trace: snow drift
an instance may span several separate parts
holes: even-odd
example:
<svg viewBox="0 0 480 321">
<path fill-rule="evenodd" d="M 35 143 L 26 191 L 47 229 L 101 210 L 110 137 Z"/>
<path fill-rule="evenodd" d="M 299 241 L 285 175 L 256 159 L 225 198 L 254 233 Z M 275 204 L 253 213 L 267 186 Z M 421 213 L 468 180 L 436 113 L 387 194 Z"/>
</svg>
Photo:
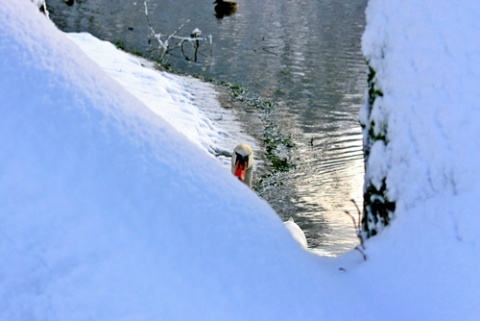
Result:
<svg viewBox="0 0 480 321">
<path fill-rule="evenodd" d="M 189 140 L 109 77 L 29 2 L 0 0 L 0 237 L 0 320 L 443 320 L 477 320 L 480 316 L 479 244 L 476 229 L 480 220 L 475 210 L 479 189 L 478 106 L 476 86 L 480 81 L 480 44 L 476 41 L 480 6 L 475 0 L 459 4 L 371 0 L 367 10 L 367 28 L 363 40 L 363 51 L 377 72 L 377 81 L 385 95 L 376 101 L 370 117 L 388 126 L 388 143 L 372 150 L 367 170 L 367 180 L 386 176 L 390 195 L 397 205 L 393 224 L 366 244 L 366 263 L 355 251 L 337 259 L 320 258 L 302 250 L 267 204 L 237 180 L 205 152 L 205 146 Z"/>
<path fill-rule="evenodd" d="M 326 279 L 316 259 L 300 248 L 268 205 L 235 179 L 213 159 L 156 115 L 104 73 L 28 1 L 13 2 L 2 0 L 0 18 L 0 99 L 1 103 L 0 134 L 2 138 L 0 146 L 0 251 L 3 263 L 0 267 L 0 320 L 208 320 L 287 319 L 316 320 L 332 307 L 319 308 L 318 303 L 330 296 L 320 290 Z M 350 297 L 349 291 L 338 291 L 344 297 Z"/>
<path fill-rule="evenodd" d="M 477 213 L 480 170 L 479 166 L 480 106 L 477 87 L 480 82 L 480 42 L 476 40 L 479 27 L 480 2 L 476 1 L 464 1 L 461 6 L 451 2 L 415 2 L 370 0 L 367 10 L 367 27 L 362 40 L 363 53 L 376 72 L 375 84 L 383 93 L 383 97 L 377 97 L 367 120 L 365 110 L 361 113 L 364 123 L 386 128 L 386 140 L 374 142 L 367 164 L 366 180 L 377 184 L 386 178 L 388 198 L 396 203 L 395 217 L 390 227 L 367 245 L 373 261 L 380 258 L 382 262 L 370 262 L 360 269 L 368 269 L 366 281 L 375 275 L 382 286 L 368 293 L 373 302 L 384 301 L 387 296 L 391 303 L 379 308 L 401 320 L 445 320 L 460 319 L 473 320 L 479 318 L 480 278 L 477 274 L 480 267 L 480 252 L 477 228 L 480 224 L 480 217 Z"/>
</svg>

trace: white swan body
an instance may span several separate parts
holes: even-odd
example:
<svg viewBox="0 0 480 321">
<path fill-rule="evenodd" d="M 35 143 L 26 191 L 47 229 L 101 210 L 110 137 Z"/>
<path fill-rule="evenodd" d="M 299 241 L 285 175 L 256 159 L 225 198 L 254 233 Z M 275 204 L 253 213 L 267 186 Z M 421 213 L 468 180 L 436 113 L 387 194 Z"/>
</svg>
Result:
<svg viewBox="0 0 480 321">
<path fill-rule="evenodd" d="M 232 155 L 231 164 L 231 169 L 232 173 L 248 186 L 251 188 L 252 186 L 253 168 L 254 156 L 252 148 L 246 144 L 240 144 L 235 147 Z M 288 229 L 294 239 L 304 248 L 308 247 L 306 238 L 304 233 L 298 225 L 294 221 L 292 217 L 287 221 L 283 223 L 287 229 Z"/>
<path fill-rule="evenodd" d="M 289 220 L 285 221 L 284 223 L 285 227 L 289 230 L 292 236 L 302 247 L 306 249 L 308 246 L 305 234 L 304 233 L 301 229 L 294 221 L 293 217 L 290 217 Z"/>
<path fill-rule="evenodd" d="M 254 160 L 253 151 L 249 145 L 245 144 L 240 144 L 235 147 L 232 156 L 231 163 L 231 167 L 232 173 L 248 186 L 251 188 L 252 187 L 253 167 Z"/>
</svg>

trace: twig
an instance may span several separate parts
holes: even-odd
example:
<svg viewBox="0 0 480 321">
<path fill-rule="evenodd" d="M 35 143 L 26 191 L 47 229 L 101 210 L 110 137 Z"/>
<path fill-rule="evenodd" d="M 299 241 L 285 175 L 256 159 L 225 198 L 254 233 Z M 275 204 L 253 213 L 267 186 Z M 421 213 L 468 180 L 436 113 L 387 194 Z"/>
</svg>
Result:
<svg viewBox="0 0 480 321">
<path fill-rule="evenodd" d="M 344 213 L 348 215 L 352 220 L 355 230 L 356 235 L 360 242 L 360 244 L 355 247 L 355 250 L 359 251 L 361 254 L 365 262 L 367 260 L 367 256 L 364 251 L 365 250 L 364 239 L 361 232 L 361 223 L 360 225 L 361 214 L 360 210 L 355 201 L 355 200 L 351 199 L 351 200 L 354 204 L 357 210 L 358 216 L 358 220 L 356 220 L 354 216 L 348 211 L 344 211 Z"/>
<path fill-rule="evenodd" d="M 361 253 L 362 256 L 364 261 L 367 261 L 367 256 L 364 251 L 363 249 L 358 246 L 354 248 L 356 250 Z"/>
<path fill-rule="evenodd" d="M 187 19 L 187 20 L 184 24 L 180 25 L 171 35 L 170 34 L 166 40 L 167 45 L 168 43 L 168 42 L 171 38 L 175 37 L 178 32 L 179 31 L 187 24 L 190 22 L 190 19 Z M 185 37 L 180 37 L 181 39 L 185 39 Z"/>
<path fill-rule="evenodd" d="M 200 45 L 200 41 L 205 41 L 212 45 L 212 36 L 210 35 L 206 37 L 200 37 L 201 32 L 200 29 L 196 28 L 192 31 L 191 35 L 187 37 L 177 36 L 180 30 L 184 27 L 189 23 L 190 23 L 190 19 L 181 25 L 172 33 L 168 36 L 162 41 L 162 33 L 156 33 L 150 21 L 147 2 L 148 1 L 144 0 L 145 14 L 149 31 L 149 35 L 148 44 L 151 45 L 152 38 L 158 42 L 159 46 L 158 48 L 162 50 L 160 57 L 163 61 L 164 56 L 168 54 L 171 51 L 177 48 L 180 48 L 181 52 L 185 59 L 190 60 L 190 58 L 185 54 L 183 46 L 187 41 L 191 44 L 194 49 L 194 61 L 196 62 L 198 58 L 198 52 Z M 177 44 L 171 44 L 172 40 L 178 40 Z"/>
<path fill-rule="evenodd" d="M 353 199 L 351 199 L 351 201 L 355 206 L 357 210 L 358 215 L 357 228 L 358 231 L 361 231 L 361 212 L 355 200 Z"/>
<path fill-rule="evenodd" d="M 269 50 L 270 49 L 279 47 L 277 46 L 269 46 L 267 47 L 262 47 L 262 50 L 270 54 L 277 56 L 279 56 L 278 54 L 274 52 Z"/>
</svg>

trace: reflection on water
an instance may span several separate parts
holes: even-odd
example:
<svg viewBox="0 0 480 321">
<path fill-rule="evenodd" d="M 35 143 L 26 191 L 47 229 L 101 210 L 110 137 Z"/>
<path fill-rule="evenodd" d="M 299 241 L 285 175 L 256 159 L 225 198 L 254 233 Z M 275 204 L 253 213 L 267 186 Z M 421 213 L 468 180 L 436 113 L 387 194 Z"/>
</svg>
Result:
<svg viewBox="0 0 480 321">
<path fill-rule="evenodd" d="M 366 71 L 360 48 L 360 40 L 364 25 L 364 11 L 368 0 L 241 0 L 235 14 L 218 19 L 215 15 L 213 0 L 203 3 L 196 0 L 148 0 L 149 18 L 154 29 L 168 35 L 190 19 L 190 23 L 177 32 L 181 35 L 187 35 L 196 27 L 201 29 L 203 35 L 213 35 L 213 46 L 201 46 L 197 63 L 187 60 L 178 52 L 171 52 L 170 63 L 177 69 L 240 84 L 253 94 L 275 102 L 277 106 L 271 116 L 277 128 L 296 143 L 290 154 L 297 166 L 293 171 L 274 176 L 263 182 L 260 193 L 284 220 L 292 216 L 306 232 L 309 245 L 319 252 L 329 255 L 342 253 L 358 244 L 351 219 L 343 212 L 347 210 L 356 216 L 356 209 L 350 200 L 354 199 L 361 208 L 362 203 L 363 169 L 362 139 L 357 117 L 366 84 Z M 100 38 L 112 41 L 121 40 L 131 49 L 144 51 L 148 46 L 148 32 L 143 1 L 121 0 L 77 2 L 69 8 L 62 0 L 51 0 L 47 2 L 50 7 L 52 19 L 65 31 L 87 31 Z M 253 121 L 254 125 L 245 128 L 258 132 L 260 121 Z M 260 118 L 248 110 L 246 119 Z"/>
<path fill-rule="evenodd" d="M 349 210 L 353 215 L 357 214 L 349 200 L 354 199 L 361 207 L 361 194 L 363 183 L 363 176 L 358 174 L 363 172 L 363 160 L 358 143 L 361 138 L 360 130 L 351 129 L 344 132 L 337 132 L 333 135 L 319 142 L 319 147 L 313 147 L 301 171 L 295 178 L 298 181 L 310 182 L 305 185 L 297 184 L 298 203 L 304 204 L 311 209 L 301 216 L 305 219 L 311 221 L 311 226 L 306 232 L 310 235 L 313 245 L 318 248 L 326 248 L 335 247 L 340 252 L 351 248 L 357 243 L 351 218 L 343 212 Z M 320 209 L 326 215 L 320 216 L 332 232 L 326 234 L 323 230 L 317 228 L 318 217 L 309 215 L 308 212 Z"/>
</svg>

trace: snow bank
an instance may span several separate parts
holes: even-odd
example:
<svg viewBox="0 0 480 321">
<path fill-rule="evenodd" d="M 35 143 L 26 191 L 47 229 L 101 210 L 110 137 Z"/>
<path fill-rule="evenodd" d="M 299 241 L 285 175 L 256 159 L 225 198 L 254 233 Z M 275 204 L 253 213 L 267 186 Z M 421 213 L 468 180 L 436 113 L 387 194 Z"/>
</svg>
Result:
<svg viewBox="0 0 480 321">
<path fill-rule="evenodd" d="M 406 1 L 387 1 L 370 0 L 367 11 L 367 26 L 363 39 L 363 50 L 372 67 L 376 70 L 376 85 L 385 95 L 376 99 L 371 114 L 371 120 L 386 125 L 387 145 L 381 148 L 372 148 L 366 178 L 376 182 L 382 177 L 386 178 L 389 199 L 396 202 L 396 217 L 391 226 L 367 245 L 372 261 L 361 268 L 365 280 L 377 279 L 383 286 L 373 290 L 374 285 L 365 285 L 372 302 L 384 302 L 387 296 L 392 303 L 374 307 L 387 315 L 395 315 L 397 320 L 451 320 L 456 319 L 473 320 L 479 318 L 480 278 L 477 274 L 480 267 L 480 252 L 477 228 L 480 224 L 480 217 L 476 212 L 480 191 L 478 162 L 480 158 L 480 106 L 477 87 L 480 82 L 480 43 L 478 39 L 480 5 L 479 1 L 465 1 L 460 5 L 454 2 Z"/>
<path fill-rule="evenodd" d="M 385 95 L 375 101 L 373 114 L 388 126 L 388 143 L 372 150 L 375 168 L 369 168 L 368 174 L 376 178 L 386 175 L 389 195 L 397 203 L 396 218 L 391 226 L 366 243 L 367 262 L 355 251 L 335 260 L 313 256 L 298 247 L 272 209 L 204 152 L 208 144 L 217 142 L 218 127 L 188 139 L 171 126 L 154 106 L 171 106 L 169 99 L 184 97 L 176 104 L 195 113 L 195 98 L 166 74 L 155 80 L 160 88 L 174 88 L 153 97 L 125 91 L 127 85 L 91 61 L 67 36 L 56 29 L 29 1 L 0 0 L 0 195 L 0 320 L 432 320 L 477 320 L 480 316 L 479 244 L 476 231 L 480 218 L 474 211 L 479 190 L 478 112 L 476 89 L 480 75 L 480 44 L 476 40 L 480 5 L 471 0 L 460 4 L 370 0 L 367 12 L 367 28 L 363 40 L 363 51 L 377 72 L 377 82 Z M 194 115 L 192 126 L 202 128 L 203 113 Z"/>
<path fill-rule="evenodd" d="M 111 43 L 100 40 L 87 33 L 72 33 L 66 35 L 72 40 L 94 61 L 111 77 L 120 83 L 124 89 L 134 95 L 156 114 L 161 117 L 187 138 L 210 154 L 215 156 L 219 153 L 232 152 L 234 147 L 240 142 L 245 142 L 258 150 L 255 140 L 244 132 L 234 118 L 234 110 L 226 110 L 221 107 L 217 99 L 217 95 L 212 85 L 190 77 L 182 77 L 156 70 L 153 63 L 146 60 L 118 50 Z M 225 167 L 230 168 L 230 160 L 223 157 L 217 157 Z"/>
<path fill-rule="evenodd" d="M 109 77 L 29 2 L 1 0 L 0 23 L 0 198 L 1 202 L 0 227 L 0 320 L 314 320 L 334 315 L 350 320 L 354 312 L 330 304 L 334 300 L 360 306 L 347 284 L 334 284 L 328 277 L 332 272 L 295 242 L 271 208 L 199 148 Z"/>
</svg>

